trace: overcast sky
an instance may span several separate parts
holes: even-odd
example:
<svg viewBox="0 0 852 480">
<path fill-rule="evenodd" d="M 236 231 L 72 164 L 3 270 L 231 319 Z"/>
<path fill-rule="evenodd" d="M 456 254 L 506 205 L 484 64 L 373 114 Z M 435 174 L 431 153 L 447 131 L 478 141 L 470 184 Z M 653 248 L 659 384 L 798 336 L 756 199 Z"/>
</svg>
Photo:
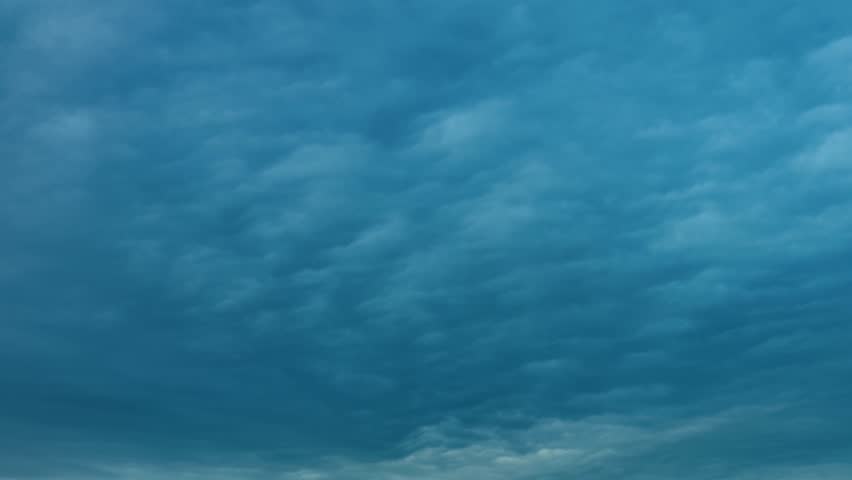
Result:
<svg viewBox="0 0 852 480">
<path fill-rule="evenodd" d="M 0 22 L 0 479 L 7 480 L 836 480 L 852 478 L 852 32 L 849 1 L 505 0 L 1 0 Z"/>
</svg>

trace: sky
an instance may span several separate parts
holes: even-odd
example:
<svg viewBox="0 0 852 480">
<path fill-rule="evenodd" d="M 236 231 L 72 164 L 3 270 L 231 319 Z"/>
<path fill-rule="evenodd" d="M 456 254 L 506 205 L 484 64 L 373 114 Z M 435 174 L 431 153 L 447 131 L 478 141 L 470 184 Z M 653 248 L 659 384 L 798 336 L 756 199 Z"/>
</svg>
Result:
<svg viewBox="0 0 852 480">
<path fill-rule="evenodd" d="M 144 0 L 2 0 L 0 15 L 0 480 L 711 480 L 836 480 L 852 478 L 852 295 L 852 45 L 851 6 L 847 1 L 736 0 L 699 1 L 433 0 Z"/>
</svg>

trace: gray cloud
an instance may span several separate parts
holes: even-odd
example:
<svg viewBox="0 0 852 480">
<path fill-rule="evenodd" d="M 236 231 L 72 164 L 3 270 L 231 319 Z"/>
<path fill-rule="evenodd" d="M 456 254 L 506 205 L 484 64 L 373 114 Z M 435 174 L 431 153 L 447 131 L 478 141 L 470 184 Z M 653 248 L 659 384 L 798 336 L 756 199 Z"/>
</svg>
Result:
<svg viewBox="0 0 852 480">
<path fill-rule="evenodd" d="M 621 478 L 838 478 L 849 475 L 848 373 L 850 231 L 848 33 L 831 21 L 848 8 L 835 2 L 819 12 L 776 3 L 688 6 L 659 1 L 647 8 L 606 2 L 581 8 L 551 1 L 373 2 L 355 7 L 329 2 L 252 2 L 204 8 L 192 2 L 68 2 L 43 0 L 2 5 L 0 105 L 13 114 L 0 121 L 0 429 L 0 478 L 271 478 L 290 479 Z"/>
</svg>

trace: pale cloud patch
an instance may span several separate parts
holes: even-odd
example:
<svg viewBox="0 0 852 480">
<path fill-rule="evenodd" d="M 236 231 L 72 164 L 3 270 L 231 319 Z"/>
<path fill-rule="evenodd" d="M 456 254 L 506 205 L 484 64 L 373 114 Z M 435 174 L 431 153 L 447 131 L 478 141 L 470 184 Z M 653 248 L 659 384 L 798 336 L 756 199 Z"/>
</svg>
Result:
<svg viewBox="0 0 852 480">
<path fill-rule="evenodd" d="M 416 149 L 424 149 L 428 151 L 438 151 L 453 155 L 461 155 L 473 153 L 470 149 L 480 145 L 488 138 L 495 138 L 503 131 L 501 127 L 508 121 L 509 103 L 504 100 L 484 100 L 470 107 L 456 110 L 450 110 L 431 115 L 418 143 Z"/>
<path fill-rule="evenodd" d="M 461 233 L 467 238 L 477 242 L 494 242 L 511 241 L 512 235 L 517 234 L 526 227 L 531 227 L 542 214 L 542 197 L 552 192 L 561 186 L 560 179 L 562 175 L 548 163 L 534 160 L 521 160 L 518 164 L 507 176 L 489 185 L 488 190 L 480 196 L 460 204 Z"/>
<path fill-rule="evenodd" d="M 793 160 L 794 166 L 812 171 L 824 171 L 844 172 L 852 168 L 852 127 L 835 131 L 827 135 L 817 145 L 799 155 Z"/>
<path fill-rule="evenodd" d="M 852 36 L 847 36 L 833 40 L 822 47 L 812 52 L 809 56 L 810 60 L 822 65 L 840 67 L 848 66 L 849 62 L 852 61 Z"/>
<path fill-rule="evenodd" d="M 806 64 L 814 69 L 814 73 L 819 75 L 819 82 L 830 87 L 838 94 L 849 94 L 849 85 L 852 78 L 852 45 L 852 36 L 844 36 L 828 43 L 812 52 L 806 59 Z"/>
<path fill-rule="evenodd" d="M 528 429 L 514 432 L 488 429 L 473 430 L 466 433 L 480 439 L 461 447 L 451 447 L 454 433 L 464 429 L 454 420 L 423 428 L 408 440 L 414 451 L 403 458 L 374 463 L 334 462 L 327 469 L 315 468 L 283 475 L 285 480 L 295 480 L 311 474 L 324 478 L 359 479 L 368 477 L 384 480 L 459 480 L 471 478 L 512 479 L 561 478 L 567 476 L 578 476 L 595 479 L 619 478 L 618 473 L 641 472 L 643 456 L 652 457 L 679 443 L 701 442 L 702 438 L 729 429 L 739 423 L 771 414 L 777 407 L 767 409 L 747 408 L 728 411 L 705 417 L 696 417 L 666 424 L 650 424 L 642 417 L 591 417 L 580 421 L 540 420 Z"/>
<path fill-rule="evenodd" d="M 828 126 L 848 123 L 852 117 L 852 106 L 845 103 L 830 103 L 828 104 L 820 105 L 805 111 L 799 115 L 797 122 L 803 126 L 808 127 L 815 127 Z"/>
</svg>

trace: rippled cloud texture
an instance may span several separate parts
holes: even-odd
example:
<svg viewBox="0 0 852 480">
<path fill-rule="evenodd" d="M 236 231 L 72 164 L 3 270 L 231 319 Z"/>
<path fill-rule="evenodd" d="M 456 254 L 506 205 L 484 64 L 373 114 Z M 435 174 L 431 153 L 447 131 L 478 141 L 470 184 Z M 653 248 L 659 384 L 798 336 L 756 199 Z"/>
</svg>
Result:
<svg viewBox="0 0 852 480">
<path fill-rule="evenodd" d="M 0 479 L 420 480 L 629 479 L 835 480 L 852 478 L 852 294 L 852 31 L 849 2 L 731 1 L 396 0 L 118 1 L 7 0 L 0 3 L 0 417 Z"/>
</svg>

